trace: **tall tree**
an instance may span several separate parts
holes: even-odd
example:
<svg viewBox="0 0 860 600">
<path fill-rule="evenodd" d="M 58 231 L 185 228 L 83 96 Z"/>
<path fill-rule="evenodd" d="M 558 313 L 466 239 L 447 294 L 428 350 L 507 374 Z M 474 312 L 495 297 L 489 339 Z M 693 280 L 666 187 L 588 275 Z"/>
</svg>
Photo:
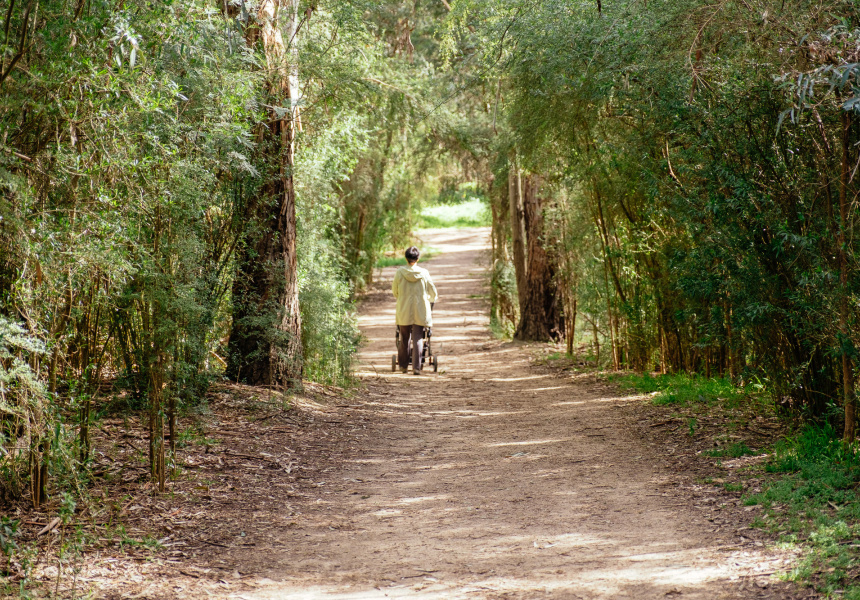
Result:
<svg viewBox="0 0 860 600">
<path fill-rule="evenodd" d="M 520 318 L 515 335 L 516 339 L 532 341 L 544 341 L 557 340 L 563 337 L 564 333 L 562 310 L 555 276 L 557 269 L 552 256 L 548 250 L 545 237 L 543 196 L 546 192 L 542 187 L 541 177 L 534 175 L 529 175 L 524 178 L 521 186 L 525 220 L 527 243 L 526 271 L 520 298 Z"/>
<path fill-rule="evenodd" d="M 267 72 L 265 95 L 269 109 L 269 121 L 258 125 L 257 136 L 259 147 L 271 169 L 259 191 L 248 200 L 245 210 L 247 227 L 236 260 L 236 272 L 233 285 L 233 325 L 230 337 L 228 374 L 233 378 L 253 384 L 273 385 L 300 384 L 303 370 L 299 300 L 295 186 L 294 182 L 295 144 L 299 115 L 298 68 L 295 51 L 299 31 L 298 0 L 265 0 L 257 6 L 256 23 L 246 29 L 246 41 L 252 46 L 259 40 L 265 55 Z M 281 20 L 285 22 L 284 33 L 281 29 Z"/>
</svg>

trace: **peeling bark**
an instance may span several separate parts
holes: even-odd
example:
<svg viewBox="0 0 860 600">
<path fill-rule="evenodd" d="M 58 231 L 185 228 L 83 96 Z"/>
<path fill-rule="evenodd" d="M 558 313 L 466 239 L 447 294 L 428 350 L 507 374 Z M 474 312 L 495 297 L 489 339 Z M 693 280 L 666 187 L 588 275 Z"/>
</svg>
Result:
<svg viewBox="0 0 860 600">
<path fill-rule="evenodd" d="M 228 374 L 234 379 L 260 385 L 301 385 L 302 372 L 301 324 L 298 292 L 294 172 L 296 132 L 299 126 L 298 99 L 298 74 L 295 47 L 298 30 L 298 2 L 294 0 L 265 0 L 259 5 L 255 27 L 246 32 L 249 42 L 261 41 L 269 75 L 266 90 L 271 108 L 268 122 L 259 125 L 258 136 L 265 163 L 274 165 L 256 196 L 250 199 L 246 207 L 247 223 L 252 225 L 246 229 L 242 246 L 237 257 L 237 271 L 233 287 L 234 321 L 230 339 L 230 360 Z M 288 48 L 278 22 L 281 9 L 288 11 L 284 33 L 289 41 Z"/>
<path fill-rule="evenodd" d="M 522 197 L 524 209 L 527 235 L 527 246 L 524 288 L 520 292 L 520 320 L 514 337 L 519 340 L 538 341 L 558 340 L 563 336 L 564 328 L 555 275 L 556 269 L 552 258 L 545 248 L 544 232 L 543 201 L 541 197 L 541 182 L 539 177 L 532 175 L 526 177 L 522 189 Z"/>
</svg>

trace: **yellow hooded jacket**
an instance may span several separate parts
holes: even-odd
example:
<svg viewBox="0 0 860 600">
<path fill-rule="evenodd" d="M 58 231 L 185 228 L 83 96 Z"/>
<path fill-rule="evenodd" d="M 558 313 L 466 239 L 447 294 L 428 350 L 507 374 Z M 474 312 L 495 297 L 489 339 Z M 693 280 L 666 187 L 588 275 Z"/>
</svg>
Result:
<svg viewBox="0 0 860 600">
<path fill-rule="evenodd" d="M 392 288 L 393 294 L 397 300 L 396 325 L 418 325 L 428 327 L 432 326 L 432 317 L 430 303 L 435 302 L 438 296 L 436 288 L 427 270 L 417 266 L 401 266 L 396 272 Z"/>
</svg>

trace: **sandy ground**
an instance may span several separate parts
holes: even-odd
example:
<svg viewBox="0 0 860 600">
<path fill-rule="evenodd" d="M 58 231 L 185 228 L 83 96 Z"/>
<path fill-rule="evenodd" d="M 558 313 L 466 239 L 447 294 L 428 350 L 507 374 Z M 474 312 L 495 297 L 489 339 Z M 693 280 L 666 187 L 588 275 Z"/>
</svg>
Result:
<svg viewBox="0 0 860 600">
<path fill-rule="evenodd" d="M 352 414 L 362 416 L 350 430 L 354 451 L 321 482 L 300 523 L 280 530 L 273 551 L 261 556 L 259 548 L 245 555 L 257 573 L 255 589 L 232 597 L 261 600 L 320 598 L 343 599 L 387 598 L 458 599 L 735 598 L 788 597 L 763 577 L 774 570 L 775 557 L 760 549 L 739 547 L 733 526 L 717 527 L 673 488 L 673 474 L 660 449 L 635 436 L 624 421 L 625 405 L 643 400 L 621 396 L 592 376 L 563 375 L 531 365 L 535 347 L 493 339 L 488 330 L 485 264 L 487 229 L 425 231 L 423 242 L 442 251 L 427 264 L 441 295 L 434 314 L 434 342 L 441 359 L 440 373 L 419 375 L 392 373 L 394 301 L 388 290 L 395 268 L 385 269 L 361 309 L 361 329 L 369 340 L 361 355 L 359 371 L 368 388 L 355 399 Z"/>
</svg>

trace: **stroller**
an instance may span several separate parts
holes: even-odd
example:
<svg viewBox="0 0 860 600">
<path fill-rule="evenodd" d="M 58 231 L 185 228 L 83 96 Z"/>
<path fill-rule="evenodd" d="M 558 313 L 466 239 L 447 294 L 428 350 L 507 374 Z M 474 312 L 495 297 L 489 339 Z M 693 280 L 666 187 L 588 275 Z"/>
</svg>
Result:
<svg viewBox="0 0 860 600">
<path fill-rule="evenodd" d="M 424 327 L 424 343 L 421 358 L 421 362 L 422 366 L 428 362 L 433 368 L 433 372 L 438 372 L 439 360 L 438 356 L 433 354 L 431 342 L 432 334 L 432 328 L 428 327 Z M 403 342 L 401 336 L 399 327 L 396 327 L 396 346 L 399 351 Z M 414 341 L 410 339 L 409 348 L 407 353 L 409 362 L 407 367 L 411 366 L 412 362 L 412 345 Z M 392 357 L 392 372 L 396 371 L 398 367 L 397 357 L 399 356 L 395 353 Z"/>
</svg>

